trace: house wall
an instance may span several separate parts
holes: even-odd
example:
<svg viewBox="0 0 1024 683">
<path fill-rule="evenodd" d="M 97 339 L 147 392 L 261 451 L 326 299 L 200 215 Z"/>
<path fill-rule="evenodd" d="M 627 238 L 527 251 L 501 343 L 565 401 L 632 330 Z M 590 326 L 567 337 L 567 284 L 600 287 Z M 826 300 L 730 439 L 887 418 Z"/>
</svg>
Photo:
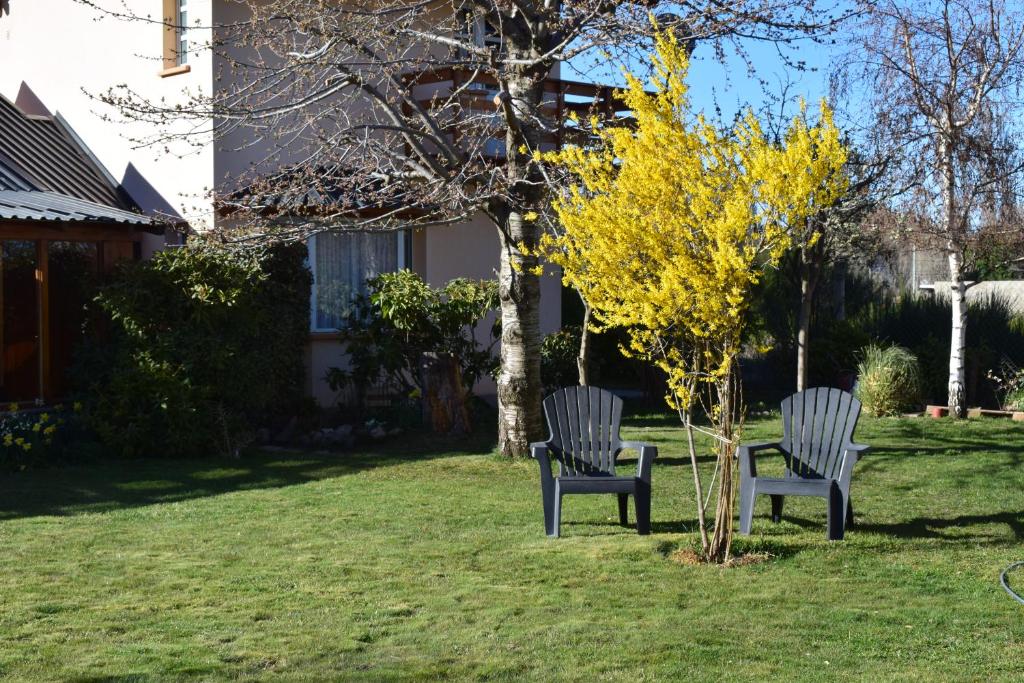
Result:
<svg viewBox="0 0 1024 683">
<path fill-rule="evenodd" d="M 190 72 L 161 79 L 164 27 L 160 22 L 161 0 L 133 0 L 129 5 L 138 11 L 152 13 L 153 23 L 119 19 L 72 0 L 31 0 L 10 3 L 10 14 L 0 18 L 0 91 L 14 100 L 23 80 L 51 111 L 60 111 L 118 182 L 122 182 L 144 209 L 178 213 L 199 231 L 224 222 L 213 214 L 209 191 L 234 189 L 269 154 L 268 144 L 245 147 L 246 133 L 220 134 L 218 141 L 193 134 L 189 141 L 136 149 L 132 138 L 143 138 L 157 131 L 158 127 L 126 121 L 115 109 L 83 94 L 82 89 L 96 96 L 123 82 L 149 101 L 166 100 L 169 106 L 182 101 L 185 88 L 209 94 L 216 78 L 222 83 L 232 78 L 226 64 L 206 51 L 189 56 Z M 455 277 L 492 278 L 498 263 L 498 243 L 494 227 L 481 217 L 457 226 L 433 228 L 413 236 L 413 267 L 433 285 L 440 285 Z M 323 379 L 328 367 L 344 364 L 344 356 L 336 335 L 311 335 L 307 356 L 309 392 L 323 405 L 333 405 L 338 399 Z M 209 26 L 243 18 L 241 5 L 223 0 L 189 0 L 190 21 Z M 560 325 L 560 296 L 558 278 L 548 273 L 542 281 L 541 331 L 550 333 Z M 121 0 L 95 0 L 99 7 L 114 13 L 125 11 Z M 148 235 L 143 246 L 144 257 L 162 246 L 163 239 Z M 209 41 L 210 30 L 190 29 L 190 38 L 195 45 Z M 180 123 L 165 130 L 183 134 L 197 124 Z M 493 383 L 478 387 L 479 394 L 493 397 Z M 199 125 L 202 130 L 212 130 L 212 120 Z"/>
<path fill-rule="evenodd" d="M 499 244 L 495 228 L 484 216 L 477 216 L 471 221 L 448 227 L 437 227 L 419 231 L 412 238 L 412 268 L 433 286 L 441 286 L 450 280 L 459 277 L 490 279 L 495 277 L 498 264 Z M 307 359 L 310 372 L 308 380 L 311 394 L 323 406 L 333 406 L 344 396 L 331 390 L 324 380 L 328 367 L 345 367 L 345 355 L 336 334 L 316 334 L 311 336 Z M 561 285 L 558 270 L 549 264 L 541 281 L 541 333 L 547 334 L 557 330 L 561 325 Z M 495 383 L 487 377 L 476 386 L 476 394 L 493 403 L 495 399 Z M 490 322 L 486 321 L 479 329 L 480 342 L 486 343 Z"/>
<path fill-rule="evenodd" d="M 84 4 L 67 0 L 33 0 L 10 2 L 9 13 L 0 18 L 0 92 L 15 101 L 24 81 L 51 113 L 60 113 L 113 177 L 129 191 L 144 210 L 157 213 L 172 210 L 199 228 L 212 222 L 211 204 L 203 199 L 213 184 L 213 148 L 209 145 L 198 148 L 180 141 L 139 148 L 132 138 L 146 138 L 156 131 L 155 126 L 126 121 L 116 109 L 84 94 L 99 95 L 118 84 L 127 84 L 142 96 L 155 101 L 165 98 L 169 106 L 181 101 L 183 88 L 209 93 L 212 84 L 210 56 L 202 54 L 190 56 L 190 72 L 161 79 L 164 28 L 160 21 L 162 6 L 161 0 L 132 1 L 128 5 L 152 16 L 153 22 L 131 21 L 107 15 Z M 212 0 L 190 0 L 189 9 L 192 18 L 208 26 Z M 142 249 L 145 256 L 163 245 L 166 238 L 148 235 Z M 97 7 L 114 12 L 124 12 L 122 0 L 96 0 Z M 195 123 L 180 123 L 167 129 L 176 134 L 191 130 Z M 205 40 L 204 32 L 196 29 L 191 37 L 194 42 Z"/>
</svg>

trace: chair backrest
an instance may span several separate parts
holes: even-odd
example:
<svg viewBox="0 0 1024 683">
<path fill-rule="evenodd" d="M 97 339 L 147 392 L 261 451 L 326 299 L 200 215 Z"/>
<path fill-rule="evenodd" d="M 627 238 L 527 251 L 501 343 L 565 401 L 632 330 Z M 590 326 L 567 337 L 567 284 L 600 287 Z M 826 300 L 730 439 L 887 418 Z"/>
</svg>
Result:
<svg viewBox="0 0 1024 683">
<path fill-rule="evenodd" d="M 859 418 L 861 407 L 860 401 L 847 392 L 834 388 L 809 388 L 783 400 L 781 405 L 784 435 L 782 446 L 791 455 L 787 463 L 790 475 L 808 478 L 838 478 L 845 447 L 852 442 L 853 433 Z"/>
<path fill-rule="evenodd" d="M 602 474 L 614 474 L 616 457 L 621 449 L 619 432 L 622 410 L 622 400 L 605 390 L 586 386 L 574 386 L 560 389 L 549 396 L 542 402 L 550 434 L 549 441 L 552 451 L 552 456 L 561 463 L 561 472 L 575 475 Z"/>
</svg>

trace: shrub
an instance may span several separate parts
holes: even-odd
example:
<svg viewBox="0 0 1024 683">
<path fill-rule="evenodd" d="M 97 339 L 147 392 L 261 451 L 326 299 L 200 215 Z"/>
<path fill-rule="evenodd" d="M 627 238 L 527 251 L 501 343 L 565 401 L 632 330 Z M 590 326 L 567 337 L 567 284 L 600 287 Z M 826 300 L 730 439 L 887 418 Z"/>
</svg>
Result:
<svg viewBox="0 0 1024 683">
<path fill-rule="evenodd" d="M 858 377 L 856 393 L 866 411 L 875 416 L 899 414 L 917 404 L 920 396 L 920 372 L 917 359 L 908 349 L 897 346 L 882 347 L 877 345 L 870 345 L 863 350 L 863 357 L 858 366 Z"/>
<path fill-rule="evenodd" d="M 92 340 L 79 355 L 74 374 L 76 387 L 87 400 L 87 422 L 107 447 L 128 456 L 154 454 L 173 456 L 236 452 L 256 425 L 273 415 L 291 411 L 303 394 L 303 352 L 308 337 L 311 276 L 305 264 L 305 246 L 281 244 L 235 250 L 201 242 L 156 253 L 150 261 L 123 264 L 99 293 L 88 313 Z"/>
<path fill-rule="evenodd" d="M 903 346 L 918 357 L 920 365 L 922 398 L 929 402 L 945 404 L 947 396 L 948 370 L 951 327 L 951 307 L 948 299 L 905 293 L 896 295 L 865 278 L 850 274 L 846 280 L 846 320 L 836 320 L 833 314 L 832 287 L 819 285 L 810 338 L 809 385 L 835 386 L 857 366 L 861 349 L 871 343 Z M 999 400 L 984 376 L 1004 358 L 1024 366 L 1024 322 L 1004 301 L 994 298 L 972 303 L 967 311 L 967 399 L 973 405 L 995 405 Z M 759 291 L 760 299 L 755 311 L 759 333 L 775 341 L 765 363 L 775 372 L 767 372 L 760 386 L 752 382 L 744 387 L 751 394 L 777 387 L 792 390 L 795 381 L 796 335 L 795 309 L 800 296 L 795 272 L 781 270 L 766 277 Z"/>
<path fill-rule="evenodd" d="M 0 409 L 0 467 L 12 470 L 21 470 L 41 464 L 47 464 L 66 455 L 71 435 L 79 437 L 76 418 L 80 405 L 76 403 L 73 412 L 66 411 L 63 405 L 21 412 L 16 404 L 9 405 L 6 411 Z M 79 440 L 73 439 L 77 444 Z"/>
<path fill-rule="evenodd" d="M 579 379 L 579 372 L 577 363 L 581 338 L 581 326 L 565 326 L 559 330 L 544 337 L 541 346 L 541 373 L 545 394 L 550 393 L 560 388 L 577 384 Z"/>
<path fill-rule="evenodd" d="M 327 381 L 334 390 L 352 386 L 361 394 L 371 387 L 382 388 L 402 397 L 422 394 L 419 366 L 424 353 L 449 353 L 458 365 L 468 395 L 477 381 L 498 368 L 493 349 L 500 336 L 500 323 L 496 318 L 488 334 L 489 344 L 480 344 L 478 329 L 488 315 L 498 307 L 497 282 L 454 279 L 441 288 L 432 288 L 415 272 L 403 270 L 378 276 L 367 280 L 368 294 L 355 299 L 341 331 L 341 341 L 345 345 L 349 360 L 349 369 L 333 367 L 328 370 Z"/>
<path fill-rule="evenodd" d="M 993 383 L 999 402 L 999 407 L 1004 410 L 1019 411 L 1024 410 L 1024 369 L 1009 359 L 1004 358 L 998 370 L 989 371 L 987 377 Z"/>
</svg>

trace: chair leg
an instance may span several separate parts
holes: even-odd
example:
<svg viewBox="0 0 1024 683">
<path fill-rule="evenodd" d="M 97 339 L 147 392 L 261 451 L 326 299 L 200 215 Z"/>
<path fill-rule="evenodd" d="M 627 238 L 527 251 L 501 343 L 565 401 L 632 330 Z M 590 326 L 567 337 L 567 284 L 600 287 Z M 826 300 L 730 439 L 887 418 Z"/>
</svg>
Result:
<svg viewBox="0 0 1024 683">
<path fill-rule="evenodd" d="M 650 484 L 639 480 L 638 480 L 636 486 L 634 497 L 634 502 L 636 511 L 637 527 L 637 531 L 639 535 L 649 535 L 651 530 L 650 525 L 651 491 Z"/>
<path fill-rule="evenodd" d="M 558 538 L 560 535 L 560 522 L 562 502 L 562 494 L 556 485 L 554 494 L 553 517 L 553 522 L 552 527 L 548 534 L 551 537 Z"/>
<path fill-rule="evenodd" d="M 628 493 L 618 493 L 618 499 L 619 521 L 622 526 L 628 526 Z"/>
<path fill-rule="evenodd" d="M 770 495 L 771 501 L 771 516 L 773 523 L 780 523 L 784 504 L 784 495 L 774 495 Z"/>
<path fill-rule="evenodd" d="M 845 513 L 842 494 L 837 484 L 833 482 L 828 494 L 827 531 L 827 536 L 828 540 L 833 541 L 842 540 L 844 536 L 844 531 Z"/>
<path fill-rule="evenodd" d="M 541 484 L 544 516 L 545 531 L 548 536 L 557 536 L 557 527 L 555 515 L 555 487 L 553 481 L 545 482 L 542 480 Z"/>
<path fill-rule="evenodd" d="M 745 482 L 741 484 L 740 493 L 740 533 L 746 535 L 751 534 L 756 491 L 752 482 Z"/>
<path fill-rule="evenodd" d="M 854 513 L 852 505 L 852 501 L 848 500 L 847 504 L 845 524 L 846 528 L 852 528 L 854 525 Z"/>
</svg>

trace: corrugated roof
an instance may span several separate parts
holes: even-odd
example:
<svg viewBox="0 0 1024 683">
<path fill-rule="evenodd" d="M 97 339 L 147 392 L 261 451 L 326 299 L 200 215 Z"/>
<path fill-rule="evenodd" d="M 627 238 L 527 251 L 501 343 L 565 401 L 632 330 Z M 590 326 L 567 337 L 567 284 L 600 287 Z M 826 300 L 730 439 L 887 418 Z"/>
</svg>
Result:
<svg viewBox="0 0 1024 683">
<path fill-rule="evenodd" d="M 26 115 L 6 98 L 0 96 L 0 167 L 7 167 L 5 171 L 0 171 L 0 189 L 11 190 L 26 189 L 11 179 L 16 177 L 29 184 L 33 190 L 53 192 L 104 205 L 125 209 L 131 208 L 126 200 L 110 182 L 96 164 L 54 118 Z"/>
<path fill-rule="evenodd" d="M 102 204 L 47 191 L 0 190 L 0 219 L 28 221 L 67 222 L 112 222 L 135 226 L 155 226 L 154 221 L 147 216 Z"/>
</svg>

